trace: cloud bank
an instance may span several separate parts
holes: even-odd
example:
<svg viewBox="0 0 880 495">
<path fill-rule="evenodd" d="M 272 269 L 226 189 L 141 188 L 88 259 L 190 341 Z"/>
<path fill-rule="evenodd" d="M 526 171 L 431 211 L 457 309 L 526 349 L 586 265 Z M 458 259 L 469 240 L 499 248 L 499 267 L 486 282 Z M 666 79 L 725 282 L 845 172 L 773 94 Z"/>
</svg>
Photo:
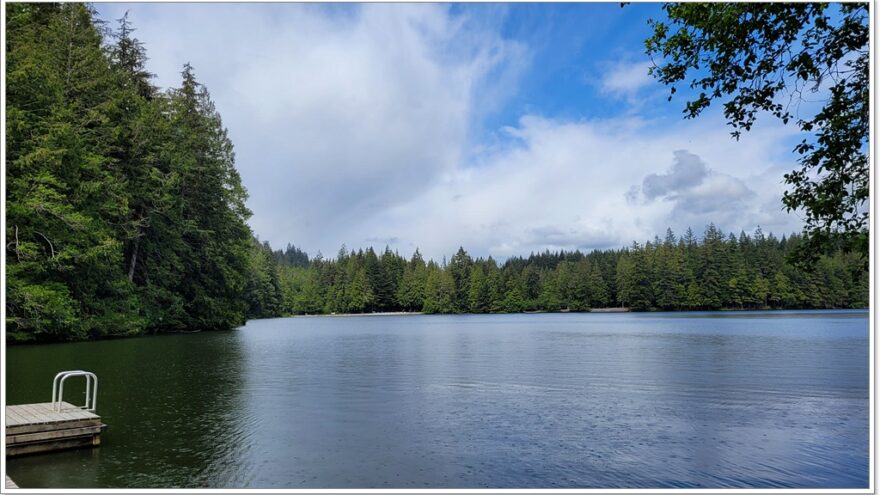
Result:
<svg viewBox="0 0 880 495">
<path fill-rule="evenodd" d="M 503 37 L 496 25 L 444 4 L 301 5 L 283 4 L 98 4 L 106 18 L 117 18 L 128 8 L 151 58 L 149 65 L 163 87 L 176 85 L 180 67 L 189 60 L 213 95 L 236 148 L 238 168 L 249 191 L 253 231 L 279 248 L 291 242 L 311 252 L 334 253 L 343 243 L 351 248 L 388 245 L 406 255 L 419 247 L 426 256 L 438 259 L 463 246 L 474 255 L 504 257 L 548 249 L 585 249 L 617 247 L 662 234 L 668 225 L 681 232 L 689 225 L 699 232 L 710 220 L 727 230 L 752 229 L 759 223 L 765 231 L 788 232 L 801 228 L 798 218 L 781 213 L 782 173 L 793 166 L 784 128 L 757 128 L 740 142 L 732 141 L 718 116 L 705 115 L 700 121 L 645 120 L 626 112 L 627 118 L 556 120 L 534 109 L 507 128 L 491 130 L 501 137 L 490 145 L 473 141 L 485 115 L 504 105 L 505 96 L 516 92 L 520 73 L 541 68 L 525 43 Z M 597 77 L 603 87 L 585 89 L 636 99 L 648 81 L 645 64 L 615 65 Z"/>
<path fill-rule="evenodd" d="M 479 253 L 501 257 L 545 250 L 611 248 L 652 238 L 670 226 L 680 234 L 689 226 L 699 233 L 711 221 L 728 231 L 751 230 L 760 224 L 765 231 L 788 232 L 800 228 L 795 219 L 781 211 L 781 174 L 789 165 L 772 160 L 777 153 L 778 132 L 768 132 L 752 141 L 748 147 L 738 146 L 725 131 L 696 131 L 689 122 L 658 130 L 655 123 L 636 120 L 564 122 L 529 115 L 508 132 L 518 138 L 517 145 L 496 152 L 477 167 L 462 167 L 415 199 L 380 212 L 361 227 L 366 231 L 383 231 L 400 239 L 402 248 L 418 245 L 432 253 L 452 253 L 459 243 Z"/>
</svg>

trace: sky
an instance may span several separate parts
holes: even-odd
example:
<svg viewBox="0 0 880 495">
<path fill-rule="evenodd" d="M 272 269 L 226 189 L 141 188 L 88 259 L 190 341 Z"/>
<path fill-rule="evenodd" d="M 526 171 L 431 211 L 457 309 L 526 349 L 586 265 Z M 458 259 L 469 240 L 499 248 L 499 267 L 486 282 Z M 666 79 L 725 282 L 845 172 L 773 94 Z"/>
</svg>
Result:
<svg viewBox="0 0 880 495">
<path fill-rule="evenodd" d="M 148 67 L 160 88 L 178 87 L 183 63 L 191 62 L 198 80 L 208 88 L 236 149 L 236 166 L 249 193 L 250 224 L 256 235 L 277 249 L 291 243 L 314 255 L 334 256 L 343 244 L 349 249 L 387 246 L 407 257 L 417 248 L 428 258 L 450 257 L 461 245 L 472 255 L 500 259 L 542 251 L 618 248 L 691 227 L 699 235 L 711 221 L 725 232 L 753 232 L 758 226 L 779 236 L 802 230 L 800 216 L 782 210 L 783 174 L 797 167 L 792 148 L 799 139 L 795 128 L 766 117 L 736 142 L 716 105 L 695 120 L 682 119 L 683 97 L 666 101 L 670 91 L 647 74 L 652 62 L 644 52 L 644 41 L 652 32 L 647 19 L 664 17 L 658 4 L 387 4 L 99 3 L 94 6 L 111 27 L 126 11 L 149 55 Z"/>
</svg>

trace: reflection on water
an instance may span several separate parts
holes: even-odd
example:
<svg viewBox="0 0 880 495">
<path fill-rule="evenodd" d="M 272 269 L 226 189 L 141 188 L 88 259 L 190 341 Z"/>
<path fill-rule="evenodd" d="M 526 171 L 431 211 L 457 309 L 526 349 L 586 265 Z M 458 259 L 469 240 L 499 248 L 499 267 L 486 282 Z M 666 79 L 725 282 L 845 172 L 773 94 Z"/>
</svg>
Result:
<svg viewBox="0 0 880 495">
<path fill-rule="evenodd" d="M 866 312 L 777 312 L 767 313 L 593 314 L 301 318 L 253 321 L 238 331 L 8 348 L 7 387 L 10 403 L 47 401 L 56 371 L 79 368 L 95 371 L 101 381 L 98 409 L 109 426 L 101 448 L 14 459 L 7 464 L 11 476 L 23 487 L 224 487 L 228 488 L 379 487 L 805 487 L 852 488 L 868 486 L 868 321 Z"/>
</svg>

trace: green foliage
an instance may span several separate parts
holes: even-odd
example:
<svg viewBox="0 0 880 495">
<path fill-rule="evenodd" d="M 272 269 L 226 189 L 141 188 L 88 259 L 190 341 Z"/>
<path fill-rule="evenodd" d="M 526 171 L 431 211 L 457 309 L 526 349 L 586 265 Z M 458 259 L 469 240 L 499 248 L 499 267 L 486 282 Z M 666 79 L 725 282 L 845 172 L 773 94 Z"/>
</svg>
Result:
<svg viewBox="0 0 880 495">
<path fill-rule="evenodd" d="M 457 292 L 454 278 L 452 274 L 449 270 L 441 270 L 435 266 L 429 267 L 425 289 L 425 295 L 423 307 L 423 311 L 427 313 L 453 313 L 458 312 L 458 307 L 456 302 Z"/>
<path fill-rule="evenodd" d="M 869 131 L 869 4 L 863 3 L 669 3 L 664 6 L 668 21 L 651 21 L 654 33 L 646 42 L 646 52 L 657 60 L 651 72 L 659 81 L 671 87 L 670 101 L 679 83 L 686 82 L 693 98 L 685 104 L 685 118 L 695 118 L 715 100 L 722 100 L 724 114 L 736 137 L 751 129 L 760 114 L 769 113 L 785 123 L 792 121 L 807 135 L 793 150 L 799 155 L 800 167 L 784 176 L 789 188 L 782 200 L 787 210 L 801 212 L 805 215 L 804 240 L 790 255 L 805 266 L 813 266 L 821 254 L 831 255 L 839 249 L 860 253 L 866 268 L 868 263 Z M 827 95 L 818 111 L 810 111 L 811 97 L 804 94 Z"/>
<path fill-rule="evenodd" d="M 448 267 L 448 271 L 454 282 L 455 291 L 453 301 L 453 305 L 456 312 L 467 312 L 469 301 L 470 277 L 473 260 L 461 246 L 456 253 L 451 259 Z"/>
<path fill-rule="evenodd" d="M 811 272 L 785 262 L 787 255 L 805 241 L 798 234 L 781 240 L 757 230 L 754 235 L 726 235 L 710 223 L 700 240 L 690 231 L 678 241 L 670 230 L 663 241 L 658 239 L 621 250 L 594 251 L 590 253 L 565 252 L 533 254 L 527 258 L 511 257 L 500 266 L 492 259 L 472 258 L 461 248 L 448 266 L 442 267 L 430 260 L 427 265 L 417 249 L 409 261 L 386 249 L 383 261 L 370 250 L 349 253 L 343 248 L 334 261 L 314 260 L 307 269 L 279 264 L 282 298 L 281 308 L 294 307 L 289 313 L 312 313 L 399 311 L 421 311 L 427 313 L 488 313 L 534 311 L 589 311 L 593 308 L 624 307 L 634 310 L 675 310 L 867 307 L 868 296 L 868 276 L 857 253 L 821 257 L 816 269 Z M 404 269 L 388 270 L 388 284 L 398 288 L 393 305 L 375 305 L 379 292 L 369 282 L 369 267 L 400 266 Z M 457 303 L 456 271 L 468 265 L 467 282 L 467 305 L 463 310 Z"/>
<path fill-rule="evenodd" d="M 426 284 L 427 272 L 425 263 L 417 248 L 411 259 L 406 266 L 402 275 L 397 294 L 397 301 L 400 307 L 407 311 L 420 311 L 423 305 L 425 296 L 424 289 Z"/>
<path fill-rule="evenodd" d="M 476 264 L 472 266 L 469 278 L 468 305 L 468 311 L 472 313 L 487 313 L 491 311 L 492 305 L 491 291 L 488 280 L 481 265 Z"/>
<path fill-rule="evenodd" d="M 526 306 L 524 297 L 521 289 L 517 284 L 508 289 L 501 304 L 502 311 L 509 313 L 514 313 L 524 311 Z"/>
<path fill-rule="evenodd" d="M 280 284 L 279 268 L 272 258 L 272 252 L 267 242 L 261 244 L 254 238 L 252 246 L 248 253 L 248 260 L 247 277 L 243 296 L 247 305 L 246 312 L 246 318 L 259 318 L 263 316 L 282 314 L 281 308 L 282 292 Z"/>
<path fill-rule="evenodd" d="M 105 40 L 103 26 L 87 4 L 10 4 L 7 28 L 7 246 L 7 324 L 11 341 L 65 340 L 117 336 L 169 330 L 227 328 L 244 323 L 245 315 L 276 311 L 281 298 L 266 259 L 258 259 L 246 221 L 249 213 L 244 206 L 246 195 L 234 166 L 232 145 L 205 88 L 197 82 L 190 66 L 184 69 L 182 87 L 159 94 L 145 68 L 146 54 L 125 16 L 117 31 Z M 244 301 L 246 287 L 259 305 Z"/>
<path fill-rule="evenodd" d="M 110 141 L 106 138 L 114 130 L 107 116 L 114 100 L 113 77 L 102 49 L 102 39 L 94 24 L 93 11 L 81 4 L 41 5 L 18 4 L 10 7 L 10 22 L 7 28 L 7 83 L 8 135 L 6 160 L 7 174 L 7 325 L 15 340 L 57 340 L 116 334 L 123 335 L 142 330 L 142 322 L 131 302 L 131 288 L 124 283 L 121 270 L 121 244 L 113 228 L 125 215 L 128 201 L 112 165 Z"/>
</svg>

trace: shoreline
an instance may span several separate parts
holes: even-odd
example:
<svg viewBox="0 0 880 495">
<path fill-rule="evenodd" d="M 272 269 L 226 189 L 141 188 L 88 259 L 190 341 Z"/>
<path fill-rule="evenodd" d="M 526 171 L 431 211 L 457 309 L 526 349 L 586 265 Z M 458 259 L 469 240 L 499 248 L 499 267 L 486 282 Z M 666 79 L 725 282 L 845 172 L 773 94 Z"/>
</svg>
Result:
<svg viewBox="0 0 880 495">
<path fill-rule="evenodd" d="M 340 317 L 361 316 L 365 317 L 374 316 L 397 316 L 420 315 L 428 314 L 423 312 L 404 312 L 382 312 L 360 313 L 340 313 L 318 314 L 310 314 L 292 315 L 288 317 Z M 286 318 L 282 316 L 281 318 Z"/>
<path fill-rule="evenodd" d="M 359 317 L 382 316 L 440 315 L 445 316 L 456 315 L 460 316 L 475 315 L 520 315 L 543 314 L 586 314 L 595 313 L 604 314 L 627 313 L 651 314 L 686 313 L 738 313 L 795 311 L 800 312 L 823 311 L 867 311 L 871 308 L 731 308 L 688 310 L 635 310 L 625 307 L 613 307 L 609 308 L 594 308 L 589 311 L 571 311 L 567 310 L 555 311 L 545 311 L 539 310 L 504 313 L 473 313 L 469 312 L 459 313 L 428 313 L 415 311 L 356 313 L 306 314 L 298 314 L 266 318 L 329 317 Z M 264 318 L 252 319 L 257 320 Z"/>
</svg>

